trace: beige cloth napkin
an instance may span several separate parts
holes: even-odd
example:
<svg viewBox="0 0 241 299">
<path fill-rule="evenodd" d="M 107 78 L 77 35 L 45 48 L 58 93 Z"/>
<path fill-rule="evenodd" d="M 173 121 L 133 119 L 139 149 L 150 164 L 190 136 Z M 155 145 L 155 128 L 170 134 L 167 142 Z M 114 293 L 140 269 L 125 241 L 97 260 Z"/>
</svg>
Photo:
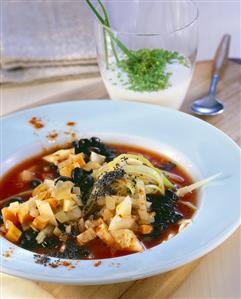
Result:
<svg viewBox="0 0 241 299">
<path fill-rule="evenodd" d="M 99 75 L 99 70 L 97 65 L 85 65 L 87 66 L 79 65 L 75 65 L 71 66 L 49 67 L 29 68 L 17 69 L 13 71 L 0 69 L 0 73 L 1 83 L 5 85 L 22 84 L 32 83 L 36 83 L 48 81 L 64 80 L 68 79 L 92 77 Z"/>
<path fill-rule="evenodd" d="M 25 83 L 29 81 L 47 80 L 60 77 L 64 78 L 70 76 L 79 76 L 85 74 L 96 74 L 98 71 L 96 59 L 95 43 L 93 25 L 93 17 L 83 0 L 74 1 L 64 0 L 40 0 L 36 1 L 28 0 L 19 0 L 17 1 L 3 1 L 2 6 L 2 32 L 0 37 L 1 49 L 1 71 L 0 75 L 2 83 Z"/>
</svg>

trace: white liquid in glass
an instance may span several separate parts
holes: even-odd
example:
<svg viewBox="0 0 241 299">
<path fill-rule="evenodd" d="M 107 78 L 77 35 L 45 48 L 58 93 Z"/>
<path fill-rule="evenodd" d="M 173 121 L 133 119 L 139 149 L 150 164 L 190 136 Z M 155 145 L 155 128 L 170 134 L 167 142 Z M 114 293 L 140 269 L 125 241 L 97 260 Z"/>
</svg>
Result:
<svg viewBox="0 0 241 299">
<path fill-rule="evenodd" d="M 185 66 L 177 62 L 171 64 L 167 64 L 166 68 L 166 72 L 170 72 L 172 73 L 169 79 L 170 86 L 165 89 L 161 89 L 157 91 L 135 91 L 128 88 L 128 75 L 125 73 L 112 61 L 109 69 L 102 70 L 102 76 L 106 87 L 110 96 L 114 100 L 126 100 L 143 102 L 155 104 L 170 107 L 175 109 L 179 109 L 184 99 L 190 83 L 192 75 L 192 71 L 190 67 Z"/>
</svg>

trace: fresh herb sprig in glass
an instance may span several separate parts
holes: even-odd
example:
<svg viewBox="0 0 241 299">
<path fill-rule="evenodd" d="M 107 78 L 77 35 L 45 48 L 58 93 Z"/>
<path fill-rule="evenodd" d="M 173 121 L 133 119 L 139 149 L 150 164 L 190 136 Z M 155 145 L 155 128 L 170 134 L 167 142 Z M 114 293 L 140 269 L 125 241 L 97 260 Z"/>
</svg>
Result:
<svg viewBox="0 0 241 299">
<path fill-rule="evenodd" d="M 86 0 L 86 2 L 102 25 L 106 66 L 109 70 L 108 48 L 107 43 L 107 34 L 108 34 L 112 51 L 116 61 L 116 66 L 126 74 L 128 75 L 128 83 L 125 83 L 126 88 L 130 89 L 130 90 L 143 92 L 147 91 L 149 92 L 161 90 L 168 88 L 170 84 L 169 80 L 172 73 L 166 71 L 167 64 L 171 64 L 177 62 L 187 67 L 189 66 L 188 60 L 183 56 L 177 52 L 161 49 L 151 49 L 145 48 L 137 50 L 129 50 L 115 35 L 110 28 L 109 18 L 105 8 L 101 0 L 97 0 L 103 15 L 102 17 L 90 0 Z M 117 46 L 125 54 L 118 57 L 115 46 Z M 117 76 L 123 81 L 121 78 L 122 74 L 121 71 Z"/>
<path fill-rule="evenodd" d="M 95 7 L 90 0 L 86 0 L 86 2 L 93 12 L 97 18 L 98 20 L 103 26 L 104 45 L 105 49 L 105 58 L 107 66 L 107 68 L 109 67 L 108 56 L 107 38 L 106 31 L 108 32 L 110 39 L 111 47 L 117 63 L 119 63 L 119 59 L 115 48 L 115 44 L 121 49 L 124 54 L 133 59 L 135 59 L 135 58 L 132 52 L 117 38 L 116 37 L 110 29 L 110 24 L 108 16 L 104 6 L 101 1 L 102 0 L 97 0 L 100 7 L 103 13 L 104 17 L 101 16 Z"/>
</svg>

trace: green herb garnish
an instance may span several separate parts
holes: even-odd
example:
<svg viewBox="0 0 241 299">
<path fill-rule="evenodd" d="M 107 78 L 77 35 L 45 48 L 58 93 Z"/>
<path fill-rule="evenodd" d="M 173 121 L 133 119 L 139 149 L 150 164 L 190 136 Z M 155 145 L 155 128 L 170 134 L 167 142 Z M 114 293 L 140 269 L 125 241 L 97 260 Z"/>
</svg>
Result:
<svg viewBox="0 0 241 299">
<path fill-rule="evenodd" d="M 189 66 L 187 59 L 178 53 L 162 49 L 142 49 L 134 51 L 128 49 L 115 35 L 111 30 L 108 16 L 104 6 L 100 0 L 97 0 L 103 14 L 102 17 L 90 0 L 85 0 L 99 21 L 103 26 L 104 45 L 106 65 L 107 69 L 109 68 L 107 38 L 106 34 L 108 34 L 110 39 L 110 43 L 114 57 L 115 57 L 117 66 L 127 73 L 129 82 L 126 88 L 136 91 L 157 91 L 163 89 L 165 89 L 170 86 L 169 79 L 172 73 L 166 71 L 166 65 L 178 61 L 178 63 Z M 123 53 L 125 58 L 119 59 L 115 47 L 116 45 Z M 121 73 L 116 76 L 121 79 Z M 111 71 L 115 71 L 112 67 Z"/>
<path fill-rule="evenodd" d="M 125 58 L 119 61 L 118 65 L 122 70 L 128 74 L 129 89 L 136 91 L 157 91 L 161 89 L 164 89 L 170 86 L 169 81 L 171 74 L 166 72 L 166 65 L 177 61 L 181 64 L 187 66 L 188 64 L 186 58 L 178 53 L 162 49 L 144 49 L 146 48 L 135 51 L 132 51 L 133 55 L 137 58 L 137 60 L 130 57 Z"/>
</svg>

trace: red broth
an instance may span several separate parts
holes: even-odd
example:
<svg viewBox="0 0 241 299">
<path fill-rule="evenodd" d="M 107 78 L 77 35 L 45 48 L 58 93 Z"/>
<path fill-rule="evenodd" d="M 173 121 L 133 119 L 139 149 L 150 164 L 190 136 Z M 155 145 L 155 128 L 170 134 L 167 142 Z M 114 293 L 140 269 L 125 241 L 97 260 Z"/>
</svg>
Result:
<svg viewBox="0 0 241 299">
<path fill-rule="evenodd" d="M 21 178 L 20 173 L 25 170 L 30 169 L 33 174 L 33 179 L 37 179 L 42 181 L 45 179 L 53 179 L 58 177 L 56 169 L 50 163 L 43 160 L 42 157 L 57 150 L 60 147 L 55 147 L 51 149 L 24 161 L 15 166 L 2 177 L 0 183 L 0 208 L 2 207 L 5 199 L 9 197 L 17 196 L 19 193 L 33 189 L 30 182 L 23 182 Z M 139 147 L 116 144 L 109 144 L 109 148 L 114 149 L 116 154 L 131 153 L 142 154 L 156 166 L 162 169 L 168 167 L 168 171 L 181 177 L 183 181 L 182 183 L 171 180 L 180 186 L 184 186 L 193 183 L 191 178 L 184 169 L 175 163 L 175 164 L 167 157 L 158 153 Z M 121 251 L 114 251 L 100 240 L 98 238 L 86 244 L 91 255 L 87 258 L 95 259 L 110 258 L 130 254 L 129 252 Z M 159 244 L 162 242 L 167 240 L 170 234 L 177 235 L 180 224 L 172 224 L 157 237 L 151 240 L 145 240 L 140 237 L 141 240 L 145 248 L 150 248 Z M 58 257 L 58 254 L 61 244 L 57 245 L 52 248 L 44 248 L 40 246 L 34 249 L 35 252 Z M 189 219 L 193 217 L 195 211 L 187 206 L 177 201 L 177 210 L 182 213 L 184 219 Z M 193 192 L 184 196 L 181 201 L 187 201 L 197 206 L 197 193 Z M 30 196 L 23 196 L 26 201 Z M 60 242 L 56 237 L 56 242 Z"/>
</svg>

